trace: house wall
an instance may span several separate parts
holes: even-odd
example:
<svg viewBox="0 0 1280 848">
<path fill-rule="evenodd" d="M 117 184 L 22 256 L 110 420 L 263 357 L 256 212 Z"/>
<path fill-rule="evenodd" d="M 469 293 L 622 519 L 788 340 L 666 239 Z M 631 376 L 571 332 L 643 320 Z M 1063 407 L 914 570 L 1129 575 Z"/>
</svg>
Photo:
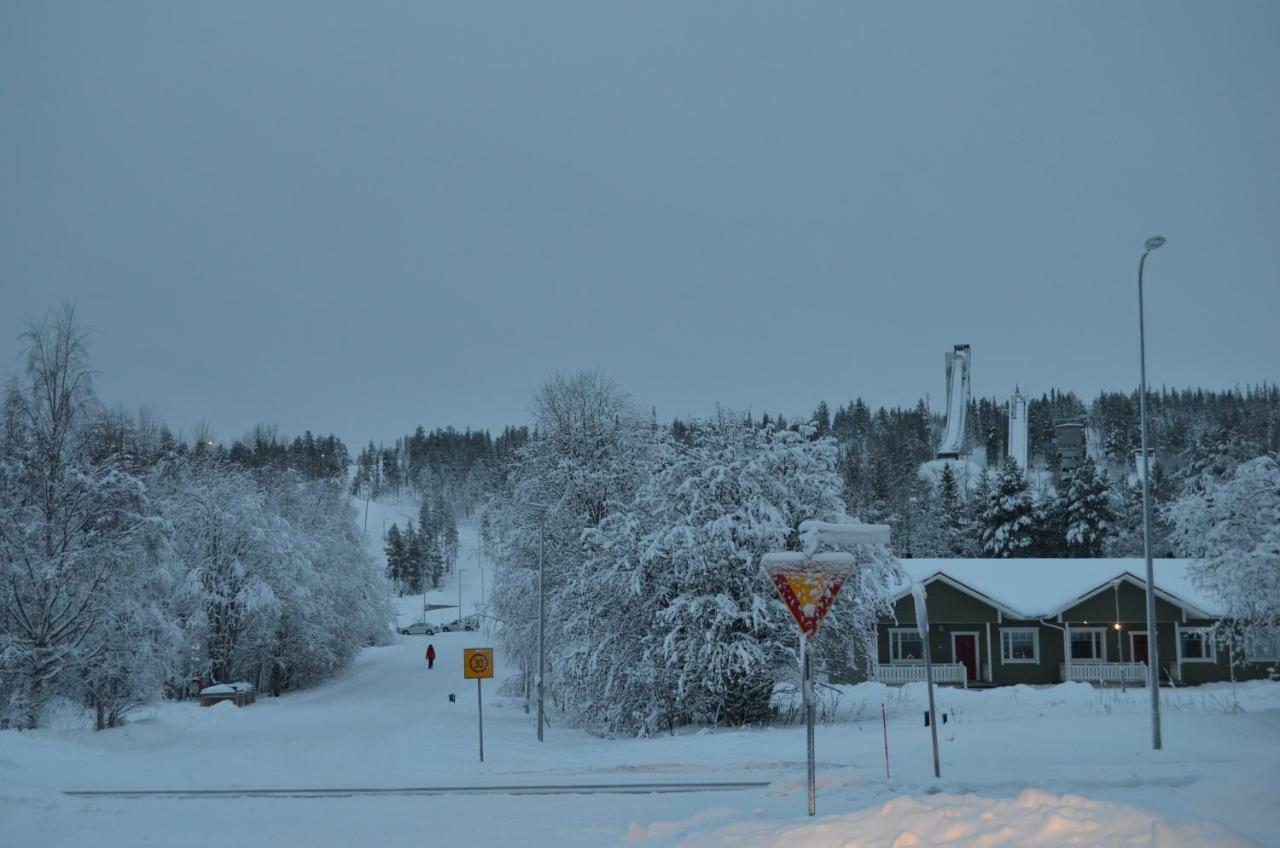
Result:
<svg viewBox="0 0 1280 848">
<path fill-rule="evenodd" d="M 1059 665 L 1062 661 L 1064 653 L 1062 631 L 1041 624 L 1038 620 L 1020 621 L 1005 619 L 999 626 L 993 626 L 994 673 L 993 682 L 1000 685 L 1019 684 L 1044 684 L 1060 682 Z M 1006 663 L 1002 658 L 1000 628 L 1036 629 L 1039 634 L 1039 663 Z"/>
<path fill-rule="evenodd" d="M 1134 583 L 1122 582 L 1114 589 L 1107 589 L 1063 612 L 1062 622 L 1043 623 L 1039 620 L 1001 620 L 1001 613 L 993 606 L 950 585 L 935 581 L 927 587 L 930 631 L 929 638 L 932 659 L 938 663 L 953 663 L 952 634 L 958 632 L 977 632 L 979 670 L 978 679 L 999 685 L 1060 683 L 1060 667 L 1066 660 L 1064 622 L 1076 627 L 1105 627 L 1106 662 L 1143 662 L 1145 657 L 1133 657 L 1130 634 L 1146 631 L 1146 592 Z M 1167 681 L 1168 668 L 1178 660 L 1178 627 L 1213 626 L 1210 620 L 1184 619 L 1182 608 L 1157 597 L 1156 614 L 1161 681 Z M 1039 633 L 1039 657 L 1036 663 L 1005 662 L 1001 656 L 1001 628 L 1029 628 Z M 1231 659 L 1225 646 L 1218 644 L 1214 662 L 1182 662 L 1178 683 L 1191 684 L 1231 680 Z M 877 659 L 880 664 L 891 663 L 891 628 L 915 628 L 916 619 L 913 598 L 909 595 L 894 603 L 895 621 L 884 619 L 877 625 Z M 1265 677 L 1273 662 L 1236 665 L 1235 677 L 1242 680 Z M 849 671 L 842 670 L 840 683 L 865 679 L 864 662 L 857 660 Z"/>
</svg>

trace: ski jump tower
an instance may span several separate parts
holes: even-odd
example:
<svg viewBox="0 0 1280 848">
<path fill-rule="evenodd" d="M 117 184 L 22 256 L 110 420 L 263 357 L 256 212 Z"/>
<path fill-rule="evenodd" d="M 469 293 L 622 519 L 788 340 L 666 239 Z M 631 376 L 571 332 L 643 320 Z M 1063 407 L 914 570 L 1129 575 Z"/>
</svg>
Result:
<svg viewBox="0 0 1280 848">
<path fill-rule="evenodd" d="M 1009 402 L 1008 439 L 1007 455 L 1016 461 L 1025 477 L 1028 473 L 1028 436 L 1027 403 L 1025 398 L 1021 394 L 1019 388 L 1015 386 L 1015 391 Z"/>
<path fill-rule="evenodd" d="M 957 344 L 952 352 L 946 353 L 947 409 L 944 437 L 936 455 L 936 459 L 960 459 L 967 451 L 966 437 L 967 427 L 967 417 L 970 395 L 970 377 L 971 357 L 970 346 L 966 344 Z"/>
</svg>

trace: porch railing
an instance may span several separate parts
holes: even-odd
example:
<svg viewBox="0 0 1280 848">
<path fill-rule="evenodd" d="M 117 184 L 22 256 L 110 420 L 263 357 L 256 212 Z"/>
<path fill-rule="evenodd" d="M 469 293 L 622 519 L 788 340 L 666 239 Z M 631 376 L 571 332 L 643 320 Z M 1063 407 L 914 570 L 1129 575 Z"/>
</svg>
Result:
<svg viewBox="0 0 1280 848">
<path fill-rule="evenodd" d="M 910 682 L 926 682 L 926 669 L 923 663 L 876 665 L 872 671 L 873 679 L 887 685 L 902 685 Z M 933 665 L 933 674 L 935 683 L 946 683 L 959 684 L 966 688 L 968 676 L 966 666 L 961 663 L 938 663 Z"/>
<path fill-rule="evenodd" d="M 1107 683 L 1145 684 L 1148 668 L 1142 663 L 1086 661 L 1073 661 L 1060 665 L 1060 674 L 1063 681 Z"/>
</svg>

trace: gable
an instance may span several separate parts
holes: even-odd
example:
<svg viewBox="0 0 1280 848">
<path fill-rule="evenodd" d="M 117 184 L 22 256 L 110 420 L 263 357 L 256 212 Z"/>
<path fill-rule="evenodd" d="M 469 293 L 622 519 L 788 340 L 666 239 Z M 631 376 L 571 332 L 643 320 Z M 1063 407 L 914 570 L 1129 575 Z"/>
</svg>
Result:
<svg viewBox="0 0 1280 848">
<path fill-rule="evenodd" d="M 995 622 L 1000 620 L 1001 611 L 993 602 L 980 596 L 976 591 L 939 574 L 924 581 L 930 623 L 954 623 Z M 916 617 L 913 597 L 908 593 L 897 600 L 894 605 L 894 611 L 900 624 L 914 624 Z"/>
</svg>

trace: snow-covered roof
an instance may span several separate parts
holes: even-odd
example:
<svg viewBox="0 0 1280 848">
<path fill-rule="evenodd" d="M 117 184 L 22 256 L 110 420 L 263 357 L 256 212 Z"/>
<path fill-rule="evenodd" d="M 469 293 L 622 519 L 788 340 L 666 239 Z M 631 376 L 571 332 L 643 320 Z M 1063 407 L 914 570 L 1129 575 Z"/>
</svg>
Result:
<svg viewBox="0 0 1280 848">
<path fill-rule="evenodd" d="M 1050 618 L 1119 580 L 1128 580 L 1145 589 L 1145 562 L 1141 559 L 1119 558 L 1079 559 L 929 559 L 898 560 L 914 581 L 926 581 L 936 577 L 970 590 L 1001 610 L 1007 616 L 1027 619 Z M 1187 572 L 1188 559 L 1158 559 L 1153 562 L 1157 596 L 1184 608 L 1197 617 L 1213 618 L 1221 615 L 1220 605 L 1204 591 L 1194 586 Z"/>
</svg>

